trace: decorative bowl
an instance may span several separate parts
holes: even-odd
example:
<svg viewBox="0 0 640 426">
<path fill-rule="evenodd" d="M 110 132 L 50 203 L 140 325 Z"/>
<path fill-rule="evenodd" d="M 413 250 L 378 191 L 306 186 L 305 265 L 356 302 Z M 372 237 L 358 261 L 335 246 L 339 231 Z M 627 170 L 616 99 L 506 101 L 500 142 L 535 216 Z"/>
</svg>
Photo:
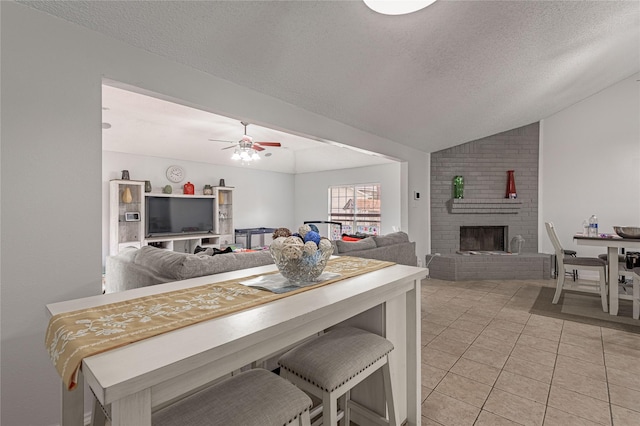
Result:
<svg viewBox="0 0 640 426">
<path fill-rule="evenodd" d="M 333 247 L 330 243 L 326 244 L 316 245 L 315 249 L 308 243 L 304 243 L 296 237 L 290 237 L 286 238 L 280 237 L 273 241 L 270 247 L 270 253 L 281 274 L 291 282 L 297 283 L 302 282 L 313 282 L 319 277 L 325 268 L 328 260 L 333 252 Z"/>
<path fill-rule="evenodd" d="M 640 227 L 622 226 L 613 226 L 614 230 L 616 234 L 623 238 L 629 238 L 640 239 Z"/>
</svg>

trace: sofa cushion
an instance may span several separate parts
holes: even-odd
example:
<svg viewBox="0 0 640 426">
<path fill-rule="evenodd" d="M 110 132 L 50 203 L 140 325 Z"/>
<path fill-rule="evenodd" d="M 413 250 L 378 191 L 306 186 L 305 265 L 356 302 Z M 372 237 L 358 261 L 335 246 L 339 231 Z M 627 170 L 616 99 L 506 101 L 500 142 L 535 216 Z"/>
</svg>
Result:
<svg viewBox="0 0 640 426">
<path fill-rule="evenodd" d="M 368 237 L 363 239 L 359 241 L 353 242 L 338 240 L 336 242 L 337 247 L 340 254 L 363 250 L 372 249 L 376 248 L 376 244 L 372 237 Z"/>
<path fill-rule="evenodd" d="M 186 256 L 207 257 L 211 257 L 203 254 L 191 255 L 158 248 L 150 246 L 143 246 L 138 250 L 134 259 L 134 263 L 149 270 L 155 275 L 160 276 L 164 276 L 171 279 L 178 279 L 178 271 L 182 268 L 184 260 Z"/>
<path fill-rule="evenodd" d="M 188 255 L 184 260 L 178 272 L 178 279 L 184 279 L 220 273 L 266 265 L 274 262 L 268 250 L 264 251 L 246 252 L 218 254 L 214 256 L 202 255 Z"/>
<path fill-rule="evenodd" d="M 192 254 L 181 253 L 148 246 L 144 246 L 138 250 L 134 262 L 152 271 L 157 275 L 166 277 L 170 279 L 179 280 L 214 274 L 265 265 L 274 263 L 268 251 L 243 253 L 228 253 L 211 256 L 204 253 Z"/>
<path fill-rule="evenodd" d="M 402 243 L 409 242 L 408 234 L 404 232 L 397 232 L 381 236 L 376 236 L 372 237 L 377 247 L 383 247 L 397 244 Z"/>
</svg>

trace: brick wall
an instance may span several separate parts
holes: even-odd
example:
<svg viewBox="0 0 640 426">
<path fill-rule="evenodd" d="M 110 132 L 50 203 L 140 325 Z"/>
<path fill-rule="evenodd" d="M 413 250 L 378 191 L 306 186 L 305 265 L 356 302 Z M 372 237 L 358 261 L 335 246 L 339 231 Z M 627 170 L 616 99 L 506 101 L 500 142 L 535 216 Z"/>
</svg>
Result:
<svg viewBox="0 0 640 426">
<path fill-rule="evenodd" d="M 431 154 L 431 253 L 454 254 L 459 248 L 459 226 L 508 226 L 507 243 L 516 235 L 521 235 L 525 240 L 523 252 L 538 253 L 538 167 L 539 145 L 539 123 L 532 124 L 440 151 Z M 514 170 L 517 200 L 522 203 L 516 213 L 451 213 L 454 175 L 464 176 L 464 199 L 482 200 L 487 202 L 504 200 L 506 194 L 507 170 Z"/>
</svg>

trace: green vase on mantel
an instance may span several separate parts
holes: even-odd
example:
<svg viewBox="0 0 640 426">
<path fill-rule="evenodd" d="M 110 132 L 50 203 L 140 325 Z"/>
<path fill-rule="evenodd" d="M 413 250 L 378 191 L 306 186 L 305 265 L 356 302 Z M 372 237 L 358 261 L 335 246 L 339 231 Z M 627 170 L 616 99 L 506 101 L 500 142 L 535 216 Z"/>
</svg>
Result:
<svg viewBox="0 0 640 426">
<path fill-rule="evenodd" d="M 464 184 L 464 180 L 463 176 L 458 175 L 454 177 L 453 181 L 454 195 L 454 199 L 463 199 Z"/>
</svg>

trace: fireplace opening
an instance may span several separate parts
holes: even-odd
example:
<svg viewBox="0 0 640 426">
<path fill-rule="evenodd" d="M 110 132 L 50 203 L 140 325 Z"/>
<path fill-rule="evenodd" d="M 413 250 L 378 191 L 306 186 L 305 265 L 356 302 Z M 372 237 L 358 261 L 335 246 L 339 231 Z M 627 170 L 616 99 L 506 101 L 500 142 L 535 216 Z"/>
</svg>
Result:
<svg viewBox="0 0 640 426">
<path fill-rule="evenodd" d="M 506 245 L 506 239 L 507 235 L 506 226 L 460 226 L 460 251 L 505 251 Z"/>
</svg>

